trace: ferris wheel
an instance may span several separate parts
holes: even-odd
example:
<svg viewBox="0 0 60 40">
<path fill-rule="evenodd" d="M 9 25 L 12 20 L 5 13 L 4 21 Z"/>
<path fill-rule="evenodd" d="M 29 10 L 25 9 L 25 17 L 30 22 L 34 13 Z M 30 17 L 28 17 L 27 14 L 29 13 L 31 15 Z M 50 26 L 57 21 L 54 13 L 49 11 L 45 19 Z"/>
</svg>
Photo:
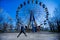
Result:
<svg viewBox="0 0 60 40">
<path fill-rule="evenodd" d="M 19 5 L 17 9 L 16 14 L 17 23 L 21 23 L 27 26 L 30 26 L 32 20 L 34 22 L 32 23 L 36 25 L 34 26 L 43 25 L 44 24 L 45 25 L 48 19 L 48 17 L 49 13 L 47 8 L 45 4 L 41 2 L 40 2 L 37 0 L 27 0 L 29 1 L 25 1 Z"/>
</svg>

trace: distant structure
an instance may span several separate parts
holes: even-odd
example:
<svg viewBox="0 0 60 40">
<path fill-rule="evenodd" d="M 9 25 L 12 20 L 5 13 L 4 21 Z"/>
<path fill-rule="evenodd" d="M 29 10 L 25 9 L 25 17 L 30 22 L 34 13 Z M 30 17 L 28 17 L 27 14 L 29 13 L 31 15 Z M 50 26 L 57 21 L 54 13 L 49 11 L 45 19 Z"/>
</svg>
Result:
<svg viewBox="0 0 60 40">
<path fill-rule="evenodd" d="M 0 25 L 1 23 L 0 29 L 1 27 L 0 31 L 3 32 L 11 32 L 13 28 L 12 19 L 10 15 L 5 11 L 1 8 L 0 11 L 0 22 L 1 20 Z"/>
<path fill-rule="evenodd" d="M 16 13 L 16 17 L 17 21 L 16 23 L 17 25 L 22 22 L 19 21 L 21 20 L 19 16 L 20 16 L 19 13 L 20 15 L 20 10 L 25 6 L 28 4 L 29 5 L 31 4 L 29 3 L 40 5 L 38 6 L 42 7 L 46 15 L 45 18 L 45 20 L 43 19 L 44 20 L 42 24 L 41 22 L 40 26 L 39 26 L 37 26 L 36 20 L 35 19 L 33 10 L 30 9 L 30 14 L 29 12 L 30 16 L 29 22 L 27 22 L 28 24 L 27 23 L 28 27 L 27 25 L 28 30 L 32 25 L 32 30 L 35 30 L 36 32 L 37 28 L 38 27 L 40 27 L 42 25 L 45 24 L 43 25 L 47 24 L 46 21 L 48 21 L 48 17 L 49 13 L 47 7 L 44 5 L 46 4 L 44 4 L 41 2 L 40 2 L 37 0 L 36 1 L 32 0 L 33 1 L 28 0 L 26 3 L 24 0 L 23 4 L 20 4 L 17 9 Z M 33 5 L 32 4 L 32 6 L 33 6 Z M 26 10 L 25 9 L 25 11 L 26 11 Z M 28 11 L 28 10 L 27 9 L 27 11 Z M 18 29 L 18 26 L 17 27 Z M 35 27 L 35 28 L 34 29 L 34 27 Z"/>
</svg>

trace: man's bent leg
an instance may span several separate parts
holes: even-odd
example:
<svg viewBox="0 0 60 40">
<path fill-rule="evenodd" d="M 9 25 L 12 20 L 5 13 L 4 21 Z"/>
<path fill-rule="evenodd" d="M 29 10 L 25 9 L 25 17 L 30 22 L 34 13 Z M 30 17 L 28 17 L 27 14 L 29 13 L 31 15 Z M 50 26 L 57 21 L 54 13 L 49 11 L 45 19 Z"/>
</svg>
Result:
<svg viewBox="0 0 60 40">
<path fill-rule="evenodd" d="M 22 31 L 18 34 L 17 38 L 21 35 Z"/>
<path fill-rule="evenodd" d="M 25 32 L 23 32 L 25 36 L 27 36 Z"/>
</svg>

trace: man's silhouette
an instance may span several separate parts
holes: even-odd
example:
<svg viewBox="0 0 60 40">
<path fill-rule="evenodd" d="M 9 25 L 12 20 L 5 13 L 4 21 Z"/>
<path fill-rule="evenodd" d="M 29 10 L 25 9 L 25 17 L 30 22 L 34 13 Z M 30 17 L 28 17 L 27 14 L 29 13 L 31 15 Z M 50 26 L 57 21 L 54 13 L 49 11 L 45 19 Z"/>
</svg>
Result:
<svg viewBox="0 0 60 40">
<path fill-rule="evenodd" d="M 25 36 L 27 36 L 25 32 L 24 26 L 22 24 L 21 26 L 20 32 L 17 37 L 17 38 L 22 34 L 20 33 L 24 33 Z"/>
</svg>

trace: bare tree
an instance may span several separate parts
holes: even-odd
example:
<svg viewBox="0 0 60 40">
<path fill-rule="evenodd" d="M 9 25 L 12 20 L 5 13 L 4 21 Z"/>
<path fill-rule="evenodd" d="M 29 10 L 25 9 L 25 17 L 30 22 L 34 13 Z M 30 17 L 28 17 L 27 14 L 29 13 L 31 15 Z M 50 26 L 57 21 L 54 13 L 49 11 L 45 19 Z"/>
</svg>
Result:
<svg viewBox="0 0 60 40">
<path fill-rule="evenodd" d="M 55 7 L 54 15 L 55 13 L 54 20 L 55 18 L 54 23 L 58 24 L 57 25 L 56 27 L 58 31 L 59 33 L 60 31 L 60 7 L 59 5 L 56 9 Z"/>
<path fill-rule="evenodd" d="M 54 32 L 55 31 L 54 27 L 54 23 L 50 21 L 48 22 L 50 27 L 50 31 Z"/>
</svg>

